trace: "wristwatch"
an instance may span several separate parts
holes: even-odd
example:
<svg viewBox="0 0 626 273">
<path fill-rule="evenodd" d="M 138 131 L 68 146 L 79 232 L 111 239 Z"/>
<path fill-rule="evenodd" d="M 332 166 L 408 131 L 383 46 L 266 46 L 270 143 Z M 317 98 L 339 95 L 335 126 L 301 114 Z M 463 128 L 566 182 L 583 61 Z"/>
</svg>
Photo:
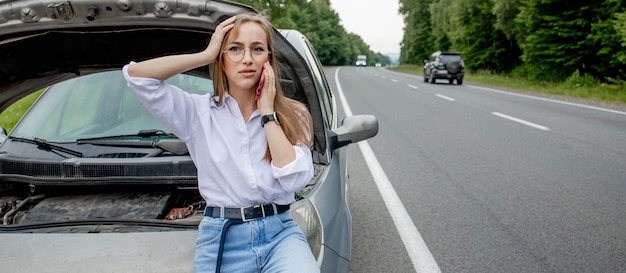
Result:
<svg viewBox="0 0 626 273">
<path fill-rule="evenodd" d="M 276 116 L 276 112 L 273 113 L 268 115 L 266 115 L 262 116 L 261 120 L 261 124 L 263 128 L 265 124 L 270 121 L 275 121 L 276 123 L 276 124 L 280 125 L 280 123 L 277 114 Z"/>
</svg>

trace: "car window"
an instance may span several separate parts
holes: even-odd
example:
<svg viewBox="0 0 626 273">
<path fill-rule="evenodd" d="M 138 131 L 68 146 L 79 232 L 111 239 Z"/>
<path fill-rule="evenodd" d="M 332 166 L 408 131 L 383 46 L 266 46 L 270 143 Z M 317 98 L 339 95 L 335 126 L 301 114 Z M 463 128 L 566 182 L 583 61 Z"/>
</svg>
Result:
<svg viewBox="0 0 626 273">
<path fill-rule="evenodd" d="M 151 129 L 168 130 L 159 122 L 142 106 L 129 89 L 122 73 L 118 70 L 93 74 L 72 79 L 50 86 L 31 108 L 14 129 L 13 135 L 17 137 L 30 138 L 39 138 L 59 142 L 72 142 L 80 138 L 88 138 L 117 135 L 135 134 L 142 130 Z M 182 74 L 170 78 L 167 82 L 176 85 L 189 92 L 199 94 L 213 93 L 212 81 L 204 78 Z"/>
<path fill-rule="evenodd" d="M 461 60 L 461 56 L 459 55 L 440 55 L 439 58 L 440 58 L 440 62 L 446 63 L 450 62 L 459 61 Z"/>
</svg>

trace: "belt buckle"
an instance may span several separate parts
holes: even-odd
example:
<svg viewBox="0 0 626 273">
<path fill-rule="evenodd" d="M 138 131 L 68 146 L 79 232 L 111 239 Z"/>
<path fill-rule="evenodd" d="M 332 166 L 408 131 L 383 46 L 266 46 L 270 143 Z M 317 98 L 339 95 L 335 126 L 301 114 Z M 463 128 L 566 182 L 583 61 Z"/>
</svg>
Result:
<svg viewBox="0 0 626 273">
<path fill-rule="evenodd" d="M 240 208 L 241 216 L 243 222 L 248 222 L 255 219 L 259 218 L 263 218 L 267 216 L 266 215 L 265 210 L 263 205 L 255 205 L 257 206 L 246 207 L 242 207 Z M 251 208 L 252 209 L 259 208 L 259 207 L 261 208 L 262 216 L 249 219 L 247 219 L 245 213 L 245 209 Z"/>
</svg>

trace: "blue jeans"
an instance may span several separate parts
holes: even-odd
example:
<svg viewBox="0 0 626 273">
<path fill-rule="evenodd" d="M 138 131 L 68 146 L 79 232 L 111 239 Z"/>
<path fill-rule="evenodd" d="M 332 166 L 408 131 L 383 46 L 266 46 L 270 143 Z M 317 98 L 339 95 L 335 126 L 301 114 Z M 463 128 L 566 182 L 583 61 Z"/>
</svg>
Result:
<svg viewBox="0 0 626 273">
<path fill-rule="evenodd" d="M 291 213 L 287 211 L 280 214 L 258 219 L 238 225 L 233 225 L 227 230 L 221 267 L 221 272 L 320 272 L 306 239 L 299 227 L 292 218 Z M 220 239 L 226 219 L 204 216 L 199 226 L 194 265 L 195 273 L 215 272 Z"/>
</svg>

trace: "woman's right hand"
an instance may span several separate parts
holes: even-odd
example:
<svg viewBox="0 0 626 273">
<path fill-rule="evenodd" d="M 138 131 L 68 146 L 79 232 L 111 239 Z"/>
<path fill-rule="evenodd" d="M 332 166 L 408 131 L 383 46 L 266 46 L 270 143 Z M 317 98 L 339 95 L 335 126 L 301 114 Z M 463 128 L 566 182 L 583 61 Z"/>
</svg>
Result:
<svg viewBox="0 0 626 273">
<path fill-rule="evenodd" d="M 206 49 L 203 51 L 207 55 L 209 59 L 209 63 L 212 63 L 216 61 L 219 55 L 222 44 L 224 40 L 225 35 L 234 27 L 234 23 L 236 19 L 236 16 L 232 16 L 221 23 L 217 26 Z"/>
<path fill-rule="evenodd" d="M 217 26 L 215 32 L 212 36 L 207 48 L 201 52 L 186 54 L 164 56 L 140 62 L 129 66 L 128 71 L 129 75 L 133 77 L 139 77 L 159 79 L 163 81 L 177 74 L 202 66 L 215 62 L 219 55 L 222 43 L 226 34 L 234 27 L 235 16 L 224 21 Z"/>
</svg>

